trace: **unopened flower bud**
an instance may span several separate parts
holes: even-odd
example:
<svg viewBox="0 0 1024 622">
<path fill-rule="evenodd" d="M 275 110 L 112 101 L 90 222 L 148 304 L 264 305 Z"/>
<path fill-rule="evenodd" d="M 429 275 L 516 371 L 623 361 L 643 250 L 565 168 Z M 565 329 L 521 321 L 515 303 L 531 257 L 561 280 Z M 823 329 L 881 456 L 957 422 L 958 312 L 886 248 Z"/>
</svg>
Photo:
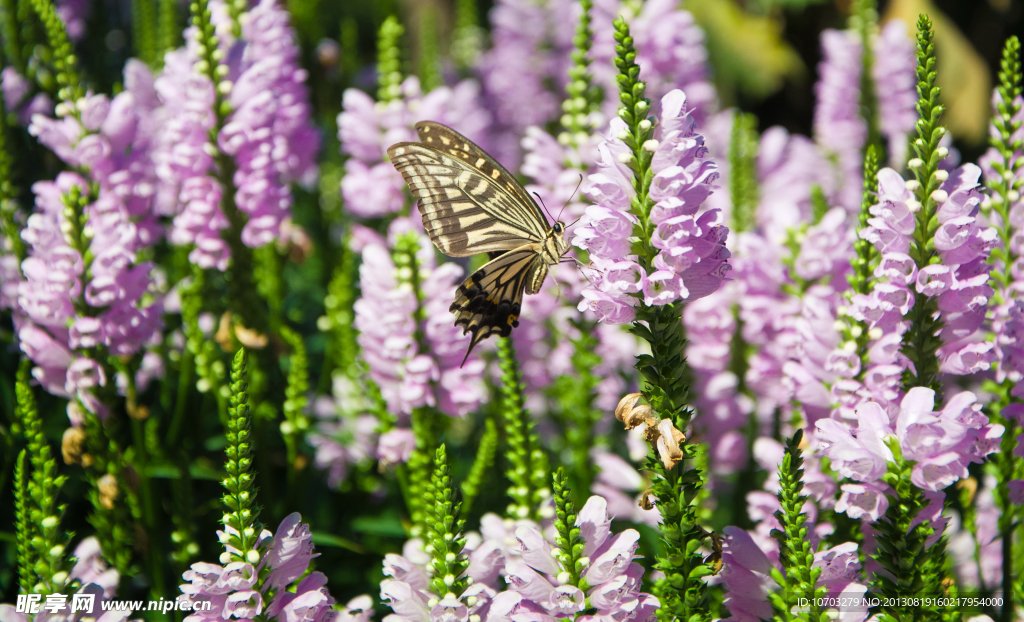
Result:
<svg viewBox="0 0 1024 622">
<path fill-rule="evenodd" d="M 112 474 L 108 473 L 103 476 L 98 480 L 97 485 L 99 492 L 99 499 L 101 504 L 105 509 L 112 510 L 114 507 L 114 503 L 119 494 L 119 490 L 117 480 Z"/>
<path fill-rule="evenodd" d="M 938 203 L 943 203 L 950 197 L 946 191 L 938 189 L 931 193 L 931 198 Z"/>
<path fill-rule="evenodd" d="M 905 186 L 908 191 L 914 192 L 920 188 L 920 183 L 916 180 L 912 179 L 905 182 Z"/>
<path fill-rule="evenodd" d="M 920 167 L 924 165 L 923 159 L 917 158 L 913 158 L 907 162 L 908 168 L 915 169 Z"/>
<path fill-rule="evenodd" d="M 939 169 L 941 170 L 936 170 L 933 176 L 936 180 L 941 181 L 945 181 L 948 179 L 949 175 L 948 171 Z"/>
<path fill-rule="evenodd" d="M 246 554 L 246 561 L 254 565 L 258 564 L 260 560 L 260 554 L 255 550 L 249 550 Z"/>
</svg>

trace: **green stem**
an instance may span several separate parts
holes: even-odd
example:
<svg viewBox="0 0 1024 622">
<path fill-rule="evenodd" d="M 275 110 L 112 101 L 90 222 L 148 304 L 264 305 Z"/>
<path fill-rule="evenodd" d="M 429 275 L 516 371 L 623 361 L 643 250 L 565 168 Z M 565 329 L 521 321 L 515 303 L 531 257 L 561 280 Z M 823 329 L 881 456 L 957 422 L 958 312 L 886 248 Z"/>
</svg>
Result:
<svg viewBox="0 0 1024 622">
<path fill-rule="evenodd" d="M 469 473 L 461 486 L 463 501 L 463 513 L 468 516 L 471 510 L 473 502 L 478 494 L 487 477 L 488 471 L 494 462 L 498 441 L 498 431 L 497 426 L 493 418 L 486 418 L 485 429 L 477 447 L 477 453 Z"/>
</svg>

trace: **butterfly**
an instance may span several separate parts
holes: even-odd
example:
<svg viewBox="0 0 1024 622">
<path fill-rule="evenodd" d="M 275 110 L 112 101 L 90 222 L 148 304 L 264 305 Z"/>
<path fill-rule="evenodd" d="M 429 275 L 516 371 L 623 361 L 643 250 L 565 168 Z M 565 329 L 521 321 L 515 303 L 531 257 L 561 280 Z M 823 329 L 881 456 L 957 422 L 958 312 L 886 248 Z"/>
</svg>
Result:
<svg viewBox="0 0 1024 622">
<path fill-rule="evenodd" d="M 441 252 L 452 257 L 464 257 L 486 252 L 491 260 L 460 284 L 450 310 L 455 316 L 455 324 L 472 336 L 463 364 L 476 344 L 495 334 L 507 337 L 518 323 L 524 293 L 535 294 L 540 291 L 550 265 L 557 264 L 570 248 L 564 237 L 566 227 L 560 220 L 551 225 L 532 197 L 506 169 L 478 146 L 454 130 L 435 122 L 423 121 L 415 125 L 420 142 L 402 142 L 391 146 L 387 152 L 391 162 L 402 175 L 418 203 L 424 226 L 432 241 Z"/>
</svg>

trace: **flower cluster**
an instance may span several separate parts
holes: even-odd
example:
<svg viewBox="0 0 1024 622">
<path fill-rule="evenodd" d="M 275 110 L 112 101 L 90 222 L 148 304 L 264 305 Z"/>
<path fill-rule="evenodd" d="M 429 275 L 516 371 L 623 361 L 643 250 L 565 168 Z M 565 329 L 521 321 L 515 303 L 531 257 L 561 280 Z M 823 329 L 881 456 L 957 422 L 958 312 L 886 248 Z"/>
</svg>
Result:
<svg viewBox="0 0 1024 622">
<path fill-rule="evenodd" d="M 513 165 L 520 160 L 519 137 L 529 126 L 543 126 L 558 116 L 561 95 L 568 80 L 569 53 L 572 49 L 573 26 L 578 22 L 579 4 L 565 0 L 557 0 L 547 3 L 536 3 L 529 0 L 500 0 L 491 15 L 493 48 L 480 57 L 479 64 L 485 104 L 493 117 L 494 154 L 502 162 Z M 550 83 L 558 90 L 552 93 Z"/>
<path fill-rule="evenodd" d="M 986 256 L 997 238 L 995 228 L 983 227 L 978 218 L 982 196 L 977 188 L 981 170 L 973 164 L 967 164 L 949 173 L 941 170 L 935 174 L 943 183 L 931 196 L 939 204 L 936 212 L 938 223 L 933 242 L 941 262 L 919 268 L 909 255 L 916 214 L 921 208 L 912 192 L 918 182 L 906 181 L 895 171 L 887 168 L 878 172 L 879 203 L 872 207 L 868 228 L 860 234 L 876 246 L 882 257 L 875 273 L 879 280 L 871 294 L 854 296 L 850 314 L 885 333 L 902 332 L 900 327 L 917 295 L 937 298 L 945 323 L 942 334 L 944 345 L 939 351 L 943 372 L 964 375 L 988 368 L 995 358 L 991 343 L 978 339 L 975 334 L 984 321 L 992 288 L 988 284 L 990 267 Z M 912 160 L 910 164 L 920 166 L 920 161 Z"/>
<path fill-rule="evenodd" d="M 159 114 L 162 124 L 155 158 L 160 179 L 159 212 L 175 216 L 169 238 L 173 244 L 194 246 L 189 259 L 202 268 L 227 269 L 231 251 L 224 233 L 232 224 L 221 203 L 224 192 L 234 190 L 233 205 L 245 216 L 239 239 L 248 247 L 258 247 L 277 240 L 292 208 L 291 182 L 315 183 L 317 172 L 314 162 L 319 146 L 319 136 L 310 118 L 305 71 L 298 66 L 298 51 L 286 11 L 273 0 L 266 0 L 252 7 L 242 18 L 241 38 L 234 47 L 229 34 L 221 32 L 218 49 L 226 55 L 227 63 L 220 65 L 230 80 L 215 86 L 205 71 L 204 46 L 195 25 L 186 31 L 186 47 L 166 54 L 165 67 L 156 81 L 162 104 Z M 231 112 L 223 121 L 218 120 L 217 89 L 227 94 L 224 104 Z M 218 159 L 218 153 L 230 156 L 230 165 Z M 216 131 L 216 146 L 211 144 L 210 131 Z"/>
<path fill-rule="evenodd" d="M 900 410 L 893 427 L 885 410 L 875 402 L 864 403 L 857 409 L 858 427 L 852 430 L 840 422 L 830 419 L 819 420 L 817 424 L 823 451 L 839 474 L 867 485 L 877 487 L 888 469 L 888 463 L 894 461 L 894 452 L 898 447 L 903 459 L 913 462 L 912 481 L 915 486 L 927 491 L 940 491 L 967 476 L 968 464 L 983 462 L 986 456 L 996 451 L 1003 432 L 1003 425 L 989 424 L 974 393 L 964 392 L 951 397 L 941 411 L 933 412 L 935 395 L 931 389 L 916 387 L 909 391 L 900 404 Z M 844 490 L 845 504 L 850 505 L 850 491 Z M 894 437 L 896 445 L 891 445 L 890 437 Z M 885 499 L 874 497 L 882 504 Z"/>
<path fill-rule="evenodd" d="M 469 340 L 452 322 L 448 312 L 462 269 L 454 263 L 435 264 L 433 246 L 411 219 L 398 219 L 392 226 L 393 251 L 383 244 L 371 243 L 362 248 L 363 262 L 360 268 L 360 282 L 363 295 L 355 304 L 355 328 L 360 331 L 358 339 L 370 368 L 370 376 L 378 384 L 391 413 L 408 416 L 416 407 L 434 406 L 450 416 L 462 416 L 476 408 L 483 400 L 481 381 L 484 366 L 482 361 L 472 357 L 462 366 L 463 356 Z"/>
<path fill-rule="evenodd" d="M 602 497 L 592 496 L 580 511 L 576 521 L 584 544 L 581 558 L 575 572 L 580 576 L 580 585 L 572 585 L 566 567 L 567 559 L 559 559 L 550 545 L 536 528 L 521 526 L 514 532 L 521 548 L 521 561 L 509 561 L 504 565 L 510 590 L 500 603 L 508 618 L 515 620 L 548 616 L 542 619 L 574 619 L 580 612 L 598 619 L 629 619 L 644 622 L 653 622 L 658 605 L 657 598 L 640 591 L 644 570 L 642 566 L 634 562 L 640 534 L 631 528 L 612 536 L 606 502 Z"/>
<path fill-rule="evenodd" d="M 390 606 L 394 613 L 385 617 L 388 622 L 445 622 L 449 620 L 468 620 L 472 616 L 480 616 L 474 619 L 494 619 L 487 614 L 497 593 L 497 578 L 504 556 L 503 545 L 489 538 L 483 539 L 477 534 L 467 534 L 467 543 L 464 552 L 468 559 L 466 577 L 472 581 L 470 586 L 459 598 L 452 594 L 435 594 L 431 588 L 431 575 L 430 556 L 423 551 L 423 542 L 417 538 L 410 539 L 404 546 L 402 555 L 388 554 L 384 560 L 384 573 L 387 578 L 380 583 L 381 599 Z M 494 515 L 483 517 L 497 519 Z"/>
<path fill-rule="evenodd" d="M 88 172 L 89 179 L 72 172 L 61 173 L 55 181 L 39 181 L 33 186 L 37 209 L 28 219 L 22 237 L 28 245 L 28 257 L 20 266 L 25 279 L 18 284 L 18 307 L 25 321 L 17 327 L 22 349 L 37 365 L 33 374 L 52 394 L 77 397 L 91 413 L 106 414 L 106 409 L 95 393 L 113 380 L 104 355 L 133 356 L 158 335 L 162 325 L 163 304 L 153 282 L 153 264 L 140 260 L 138 255 L 162 236 L 153 209 L 153 172 L 149 158 L 156 101 L 151 73 L 139 62 L 126 67 L 126 90 L 111 100 L 102 95 L 88 96 L 58 120 L 35 114 L 28 130 L 70 166 Z"/>
<path fill-rule="evenodd" d="M 311 560 L 314 556 L 310 529 L 295 512 L 284 519 L 273 536 L 267 531 L 261 532 L 255 548 L 241 555 L 246 561 L 231 561 L 231 546 L 222 556 L 225 566 L 203 562 L 194 563 L 182 576 L 187 582 L 180 587 L 185 600 L 194 607 L 198 603 L 212 603 L 198 607 L 187 619 L 193 622 L 254 618 L 262 615 L 269 619 L 326 622 L 337 618 L 338 613 L 331 607 L 336 603 L 327 590 L 325 576 L 318 572 L 306 573 Z M 345 606 L 342 620 L 349 622 L 368 622 L 372 611 L 370 600 L 364 596 L 352 600 Z M 217 532 L 226 542 L 228 532 Z"/>
<path fill-rule="evenodd" d="M 298 65 L 300 52 L 289 24 L 289 13 L 275 0 L 261 0 L 242 17 L 242 40 L 245 44 L 238 66 L 228 66 L 228 76 L 237 75 L 227 101 L 233 111 L 218 136 L 218 144 L 223 153 L 232 156 L 236 169 L 232 180 L 236 188 L 235 203 L 248 219 L 241 233 L 241 241 L 249 247 L 258 247 L 281 238 L 281 224 L 291 213 L 292 198 L 289 183 L 298 181 L 309 187 L 315 183 L 317 174 L 315 160 L 319 147 L 319 132 L 312 124 L 306 84 L 307 72 Z"/>
<path fill-rule="evenodd" d="M 379 423 L 376 417 L 367 413 L 370 407 L 367 403 L 361 390 L 344 374 L 336 374 L 332 380 L 333 397 L 322 396 L 317 398 L 312 405 L 313 414 L 317 417 L 316 424 L 306 436 L 307 441 L 315 450 L 314 460 L 317 467 L 328 471 L 328 482 L 331 487 L 338 487 L 346 478 L 350 468 L 373 458 L 373 449 L 376 445 L 376 433 Z"/>
<path fill-rule="evenodd" d="M 216 124 L 214 109 L 215 87 L 207 76 L 193 69 L 197 61 L 194 28 L 186 32 L 187 47 L 166 54 L 164 68 L 154 83 L 162 103 L 159 111 L 160 129 L 153 156 L 159 181 L 156 209 L 161 215 L 175 216 L 167 238 L 173 245 L 194 245 L 189 255 L 190 261 L 202 268 L 227 269 L 230 255 L 227 243 L 221 238 L 221 231 L 229 226 L 220 206 L 224 190 L 220 182 L 212 176 L 214 160 L 209 144 L 209 134 Z"/>
<path fill-rule="evenodd" d="M 650 215 L 652 225 L 651 242 L 658 251 L 650 274 L 637 262 L 629 241 L 639 220 L 630 210 L 634 191 L 631 172 L 626 163 L 630 149 L 618 138 L 609 139 L 599 146 L 598 171 L 587 178 L 587 191 L 597 204 L 587 208 L 572 244 L 589 252 L 596 271 L 594 285 L 584 289 L 580 310 L 591 309 L 603 321 L 619 324 L 627 323 L 634 318 L 633 306 L 642 298 L 645 305 L 664 305 L 680 299 L 691 301 L 708 295 L 718 287 L 729 268 L 725 262 L 730 254 L 723 244 L 728 230 L 719 224 L 717 209 L 698 214 L 698 209 L 711 192 L 717 175 L 714 162 L 706 158 L 703 137 L 696 133 L 694 120 L 687 113 L 685 95 L 680 91 L 673 91 L 662 98 L 659 134 L 643 146 L 654 153 L 650 196 L 656 203 Z M 612 121 L 611 132 L 615 137 L 625 130 L 625 124 L 617 119 Z"/>
<path fill-rule="evenodd" d="M 821 37 L 823 60 L 819 66 L 819 81 L 816 87 L 817 100 L 814 115 L 814 136 L 822 149 L 836 158 L 836 178 L 826 187 L 833 192 L 834 201 L 851 213 L 859 208 L 862 183 L 862 150 L 868 138 L 868 121 L 859 114 L 862 103 L 863 42 L 858 33 L 852 30 L 825 30 Z M 901 20 L 891 20 L 881 31 L 870 38 L 870 45 L 874 60 L 870 76 L 872 92 L 878 101 L 877 128 L 888 141 L 891 164 L 899 168 L 906 162 L 907 137 L 913 131 L 917 116 L 915 107 L 917 102 L 914 47 Z"/>
</svg>

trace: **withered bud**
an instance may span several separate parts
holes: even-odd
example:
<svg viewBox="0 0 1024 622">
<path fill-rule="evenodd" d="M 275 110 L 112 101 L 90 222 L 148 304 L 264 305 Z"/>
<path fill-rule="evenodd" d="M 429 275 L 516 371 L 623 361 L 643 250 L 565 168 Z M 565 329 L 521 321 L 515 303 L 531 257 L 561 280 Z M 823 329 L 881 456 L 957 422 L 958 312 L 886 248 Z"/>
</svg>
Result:
<svg viewBox="0 0 1024 622">
<path fill-rule="evenodd" d="M 262 349 L 266 347 L 269 341 L 267 335 L 259 332 L 253 329 L 249 329 L 241 325 L 237 325 L 234 330 L 236 337 L 241 344 L 247 348 L 252 349 Z"/>
<path fill-rule="evenodd" d="M 313 243 L 311 238 L 304 228 L 296 224 L 290 219 L 286 218 L 281 224 L 281 234 L 278 240 L 277 245 L 278 249 L 286 252 L 291 260 L 297 264 L 301 264 L 312 254 L 313 248 Z"/>
<path fill-rule="evenodd" d="M 679 461 L 683 459 L 683 452 L 680 446 L 686 439 L 684 434 L 675 428 L 671 420 L 663 418 L 657 427 L 660 436 L 657 441 L 657 447 L 659 455 L 666 469 L 672 469 Z"/>
<path fill-rule="evenodd" d="M 656 505 L 657 500 L 651 488 L 648 488 L 642 492 L 638 502 L 639 507 L 645 510 L 652 510 Z"/>
<path fill-rule="evenodd" d="M 229 311 L 221 316 L 219 321 L 217 330 L 214 336 L 214 341 L 219 344 L 223 351 L 229 352 L 233 350 L 231 325 L 233 314 Z"/>
<path fill-rule="evenodd" d="M 650 406 L 645 404 L 637 406 L 636 403 L 642 395 L 638 393 L 634 393 L 626 396 L 620 401 L 615 411 L 616 418 L 620 421 L 624 423 L 625 429 L 630 430 L 635 428 L 645 423 L 651 424 L 654 419 L 652 410 Z"/>
<path fill-rule="evenodd" d="M 61 450 L 64 462 L 68 465 L 72 465 L 81 463 L 86 439 L 86 434 L 84 430 L 79 427 L 72 426 L 66 429 L 63 435 L 62 440 Z"/>
<path fill-rule="evenodd" d="M 641 393 L 631 393 L 623 397 L 618 404 L 615 410 L 615 418 L 621 422 L 626 422 L 626 415 L 632 411 L 637 401 L 641 398 Z"/>
<path fill-rule="evenodd" d="M 119 487 L 116 479 L 112 474 L 108 473 L 103 476 L 98 480 L 97 485 L 99 493 L 99 499 L 101 504 L 105 509 L 112 510 L 114 507 L 114 503 L 119 495 Z"/>
</svg>

